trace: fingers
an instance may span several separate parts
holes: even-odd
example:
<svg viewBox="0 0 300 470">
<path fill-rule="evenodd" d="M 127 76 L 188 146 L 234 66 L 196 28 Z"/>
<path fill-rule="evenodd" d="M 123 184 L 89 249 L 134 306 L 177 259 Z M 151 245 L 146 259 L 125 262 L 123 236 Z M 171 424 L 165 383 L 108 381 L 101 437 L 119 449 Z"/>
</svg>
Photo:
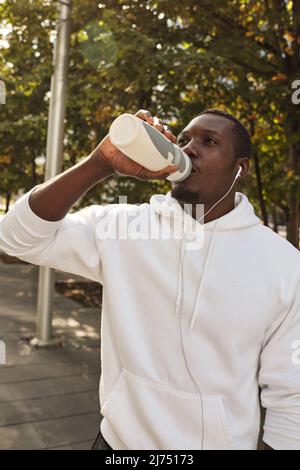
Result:
<svg viewBox="0 0 300 470">
<path fill-rule="evenodd" d="M 159 171 L 154 172 L 149 170 L 146 170 L 145 167 L 139 176 L 138 174 L 138 179 L 149 180 L 156 180 L 165 179 L 170 175 L 179 170 L 173 165 L 172 165 Z"/>
<path fill-rule="evenodd" d="M 176 137 L 169 128 L 168 126 L 164 126 L 164 134 L 166 137 L 167 138 L 174 143 L 178 142 Z"/>
<path fill-rule="evenodd" d="M 151 125 L 155 124 L 154 123 L 154 119 L 151 113 L 147 110 L 141 109 L 135 115 L 141 119 L 147 122 Z"/>
<path fill-rule="evenodd" d="M 162 170 L 162 178 L 165 178 L 174 173 L 178 171 L 178 168 L 176 166 L 172 165 L 171 165 L 166 168 Z"/>
<path fill-rule="evenodd" d="M 168 126 L 164 125 L 162 121 L 156 116 L 153 117 L 150 111 L 142 109 L 135 114 L 135 115 L 141 119 L 145 121 L 151 125 L 159 131 L 169 140 L 174 143 L 178 142 L 177 141 L 176 137 Z"/>
<path fill-rule="evenodd" d="M 159 118 L 155 116 L 154 119 L 154 127 L 162 133 L 166 132 L 165 131 L 164 126 L 161 120 L 159 120 Z"/>
</svg>

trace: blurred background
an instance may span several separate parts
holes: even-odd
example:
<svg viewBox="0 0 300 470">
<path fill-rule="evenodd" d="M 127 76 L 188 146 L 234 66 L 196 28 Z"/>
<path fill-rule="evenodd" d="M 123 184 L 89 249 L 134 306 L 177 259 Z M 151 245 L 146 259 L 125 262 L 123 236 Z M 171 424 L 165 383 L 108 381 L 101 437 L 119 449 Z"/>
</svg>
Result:
<svg viewBox="0 0 300 470">
<path fill-rule="evenodd" d="M 71 17 L 71 37 L 64 142 L 63 169 L 67 168 L 89 153 L 106 133 L 113 119 L 119 114 L 144 108 L 159 116 L 177 133 L 198 113 L 208 107 L 224 108 L 239 118 L 250 131 L 255 146 L 250 175 L 240 188 L 250 197 L 262 221 L 276 231 L 280 230 L 297 248 L 299 243 L 300 143 L 300 0 L 233 0 L 229 1 L 187 0 L 128 1 L 122 0 L 78 0 L 73 2 Z M 6 105 L 0 105 L 0 191 L 2 212 L 7 211 L 17 195 L 43 180 L 44 175 L 48 111 L 50 96 L 50 80 L 53 64 L 53 46 L 56 37 L 57 1 L 43 0 L 0 0 L 0 31 L 1 61 L 0 78 L 6 85 Z M 80 205 L 117 201 L 118 194 L 127 194 L 130 202 L 146 202 L 152 193 L 169 190 L 169 182 L 140 182 L 130 178 L 112 178 L 94 188 L 80 201 Z"/>
</svg>

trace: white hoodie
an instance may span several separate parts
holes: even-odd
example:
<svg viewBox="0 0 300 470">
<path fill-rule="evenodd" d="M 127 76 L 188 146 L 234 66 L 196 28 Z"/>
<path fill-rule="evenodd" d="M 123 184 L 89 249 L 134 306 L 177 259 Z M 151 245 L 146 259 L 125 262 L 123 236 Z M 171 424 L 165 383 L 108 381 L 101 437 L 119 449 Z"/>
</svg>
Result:
<svg viewBox="0 0 300 470">
<path fill-rule="evenodd" d="M 235 208 L 225 215 L 204 225 L 203 248 L 185 249 L 186 239 L 153 239 L 111 238 L 103 221 L 116 221 L 133 216 L 133 227 L 150 218 L 154 231 L 171 223 L 171 217 L 182 223 L 183 209 L 169 194 L 152 196 L 150 204 L 91 206 L 55 222 L 44 221 L 32 212 L 28 203 L 29 193 L 22 197 L 2 220 L 0 226 L 0 246 L 5 252 L 30 262 L 82 275 L 103 284 L 103 303 L 101 337 L 102 373 L 100 383 L 101 412 L 104 416 L 101 426 L 102 433 L 112 449 L 256 449 L 260 423 L 259 386 L 262 390 L 262 405 L 267 408 L 263 440 L 275 449 L 300 449 L 300 254 L 292 245 L 261 224 L 246 196 L 236 192 Z M 189 218 L 193 225 L 201 226 Z"/>
</svg>

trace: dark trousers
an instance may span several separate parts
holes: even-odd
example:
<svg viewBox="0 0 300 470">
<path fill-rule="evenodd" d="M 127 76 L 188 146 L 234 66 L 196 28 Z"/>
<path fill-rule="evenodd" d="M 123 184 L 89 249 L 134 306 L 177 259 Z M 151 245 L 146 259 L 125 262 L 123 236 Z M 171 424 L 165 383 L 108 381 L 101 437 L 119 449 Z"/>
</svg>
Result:
<svg viewBox="0 0 300 470">
<path fill-rule="evenodd" d="M 91 450 L 113 450 L 104 438 L 100 430 L 92 446 Z M 101 422 L 103 418 L 101 415 Z"/>
</svg>

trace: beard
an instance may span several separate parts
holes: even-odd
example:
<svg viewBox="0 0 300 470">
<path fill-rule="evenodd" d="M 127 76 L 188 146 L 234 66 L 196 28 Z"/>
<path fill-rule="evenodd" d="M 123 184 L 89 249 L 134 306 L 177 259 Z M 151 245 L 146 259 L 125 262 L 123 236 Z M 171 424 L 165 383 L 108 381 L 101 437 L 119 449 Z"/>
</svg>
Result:
<svg viewBox="0 0 300 470">
<path fill-rule="evenodd" d="M 179 184 L 173 186 L 170 195 L 180 203 L 184 203 L 191 204 L 201 203 L 201 201 L 199 201 L 199 193 L 200 192 L 183 187 Z"/>
</svg>

